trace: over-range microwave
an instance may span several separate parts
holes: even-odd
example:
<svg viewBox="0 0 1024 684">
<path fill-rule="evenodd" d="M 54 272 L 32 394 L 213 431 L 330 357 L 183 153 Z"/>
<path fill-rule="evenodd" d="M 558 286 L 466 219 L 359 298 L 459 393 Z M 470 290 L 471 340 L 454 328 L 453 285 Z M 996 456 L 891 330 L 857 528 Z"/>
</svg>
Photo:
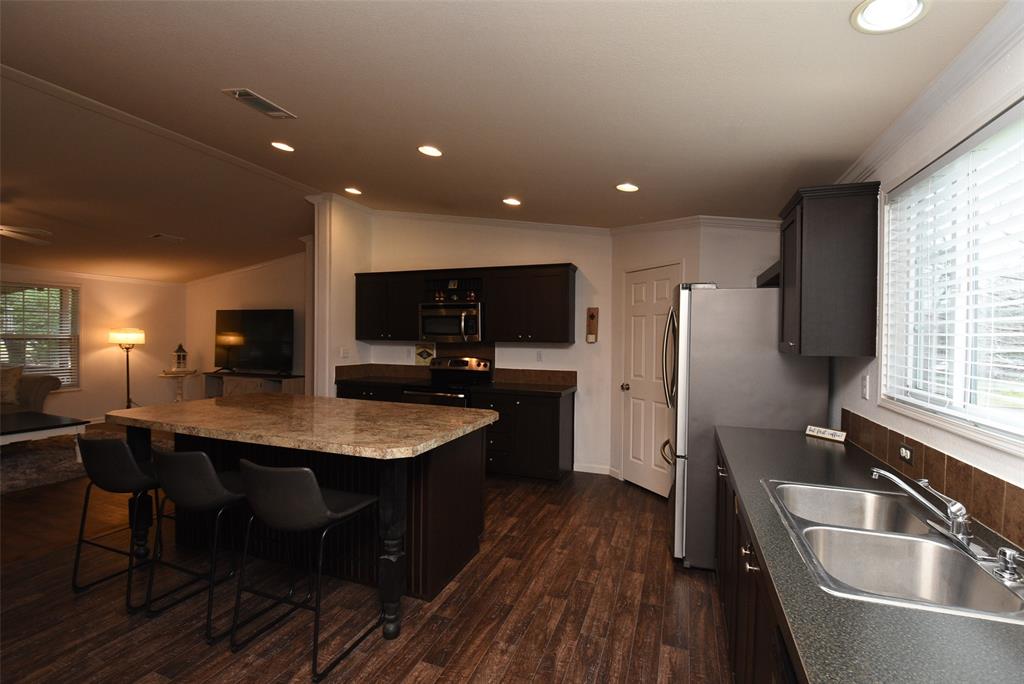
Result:
<svg viewBox="0 0 1024 684">
<path fill-rule="evenodd" d="M 424 341 L 445 342 L 481 342 L 482 322 L 481 303 L 463 303 L 444 302 L 419 304 L 419 338 Z"/>
</svg>

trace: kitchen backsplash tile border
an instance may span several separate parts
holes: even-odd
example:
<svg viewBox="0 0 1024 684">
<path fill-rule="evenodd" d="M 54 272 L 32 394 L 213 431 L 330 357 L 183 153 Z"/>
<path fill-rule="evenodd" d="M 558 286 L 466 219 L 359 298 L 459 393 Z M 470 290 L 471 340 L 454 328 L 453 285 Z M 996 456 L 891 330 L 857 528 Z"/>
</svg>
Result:
<svg viewBox="0 0 1024 684">
<path fill-rule="evenodd" d="M 884 464 L 899 471 L 902 475 L 916 479 L 927 478 L 935 489 L 963 503 L 975 519 L 1020 547 L 1024 547 L 1024 490 L 935 449 L 844 408 L 841 413 L 841 427 L 847 434 L 847 441 L 862 449 Z M 899 458 L 899 448 L 904 445 L 912 448 L 913 462 L 909 464 Z"/>
</svg>

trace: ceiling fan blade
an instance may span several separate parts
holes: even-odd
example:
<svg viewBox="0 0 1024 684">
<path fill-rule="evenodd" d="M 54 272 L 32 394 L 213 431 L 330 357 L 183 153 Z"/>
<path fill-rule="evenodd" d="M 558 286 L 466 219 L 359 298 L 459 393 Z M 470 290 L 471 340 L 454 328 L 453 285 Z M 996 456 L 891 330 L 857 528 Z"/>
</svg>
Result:
<svg viewBox="0 0 1024 684">
<path fill-rule="evenodd" d="M 32 244 L 41 245 L 47 245 L 51 244 L 52 232 L 43 229 L 19 227 L 3 225 L 0 228 L 0 237 L 7 237 Z"/>
</svg>

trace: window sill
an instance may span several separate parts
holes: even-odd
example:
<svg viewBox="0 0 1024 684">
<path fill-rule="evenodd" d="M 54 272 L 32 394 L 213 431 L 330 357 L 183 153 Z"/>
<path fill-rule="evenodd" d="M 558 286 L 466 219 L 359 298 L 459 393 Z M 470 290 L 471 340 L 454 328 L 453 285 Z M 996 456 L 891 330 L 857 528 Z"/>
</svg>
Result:
<svg viewBox="0 0 1024 684">
<path fill-rule="evenodd" d="M 1019 458 L 1024 457 L 1024 439 L 1016 438 L 962 421 L 921 409 L 900 401 L 881 395 L 877 403 L 881 407 L 942 429 L 951 433 L 1008 453 Z"/>
</svg>

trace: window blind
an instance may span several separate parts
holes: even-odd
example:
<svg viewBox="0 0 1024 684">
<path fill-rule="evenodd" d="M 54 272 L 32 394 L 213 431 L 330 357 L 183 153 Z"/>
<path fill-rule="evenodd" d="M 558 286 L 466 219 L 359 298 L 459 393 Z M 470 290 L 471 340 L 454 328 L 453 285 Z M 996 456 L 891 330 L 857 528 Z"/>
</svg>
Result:
<svg viewBox="0 0 1024 684">
<path fill-rule="evenodd" d="M 74 287 L 10 283 L 3 283 L 0 287 L 0 364 L 23 366 L 25 374 L 48 374 L 57 376 L 65 388 L 79 386 L 79 289 Z"/>
<path fill-rule="evenodd" d="M 883 259 L 884 279 L 882 342 L 882 392 L 888 398 L 1015 439 L 1024 436 L 1024 104 L 1020 102 L 888 195 Z"/>
</svg>

